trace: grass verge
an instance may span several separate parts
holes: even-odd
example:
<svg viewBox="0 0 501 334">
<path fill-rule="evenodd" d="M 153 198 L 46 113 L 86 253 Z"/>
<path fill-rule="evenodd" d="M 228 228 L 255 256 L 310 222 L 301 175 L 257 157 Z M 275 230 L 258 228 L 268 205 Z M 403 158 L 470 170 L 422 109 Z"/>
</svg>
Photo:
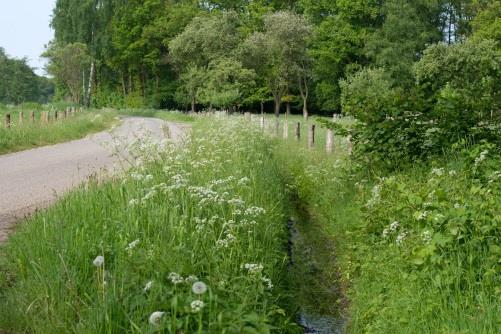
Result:
<svg viewBox="0 0 501 334">
<path fill-rule="evenodd" d="M 179 147 L 169 145 L 161 148 L 150 145 L 140 163 L 124 177 L 100 185 L 92 183 L 86 188 L 73 192 L 52 208 L 26 221 L 3 248 L 0 269 L 0 328 L 6 331 L 48 333 L 152 333 L 288 333 L 297 332 L 298 328 L 291 320 L 293 311 L 287 310 L 286 269 L 287 264 L 286 243 L 287 237 L 286 220 L 287 204 L 279 174 L 279 169 L 270 151 L 270 141 L 260 136 L 260 132 L 237 122 L 214 120 L 195 125 L 191 140 Z M 141 143 L 141 151 L 145 152 L 145 143 Z"/>
<path fill-rule="evenodd" d="M 116 113 L 112 111 L 87 111 L 56 121 L 52 120 L 48 123 L 42 123 L 39 119 L 40 116 L 38 112 L 36 121 L 32 123 L 26 117 L 22 124 L 19 124 L 13 114 L 13 122 L 10 130 L 0 125 L 0 154 L 10 153 L 27 149 L 81 138 L 88 134 L 102 131 L 108 128 L 116 121 Z"/>
</svg>

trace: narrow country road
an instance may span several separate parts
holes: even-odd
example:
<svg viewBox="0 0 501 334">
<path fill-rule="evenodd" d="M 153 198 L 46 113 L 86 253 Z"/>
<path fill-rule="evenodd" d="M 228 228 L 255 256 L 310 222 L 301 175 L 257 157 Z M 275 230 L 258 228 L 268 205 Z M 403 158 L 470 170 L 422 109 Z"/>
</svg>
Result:
<svg viewBox="0 0 501 334">
<path fill-rule="evenodd" d="M 116 137 L 128 144 L 137 138 L 146 138 L 158 141 L 168 138 L 175 141 L 180 140 L 187 130 L 187 126 L 151 118 L 126 117 L 120 125 L 113 130 L 90 135 L 85 138 L 69 142 L 0 156 L 0 243 L 6 240 L 8 234 L 16 221 L 40 209 L 45 207 L 67 191 L 79 185 L 93 175 L 97 173 L 106 171 L 112 173 L 120 169 L 119 158 L 113 155 L 113 143 Z"/>
</svg>

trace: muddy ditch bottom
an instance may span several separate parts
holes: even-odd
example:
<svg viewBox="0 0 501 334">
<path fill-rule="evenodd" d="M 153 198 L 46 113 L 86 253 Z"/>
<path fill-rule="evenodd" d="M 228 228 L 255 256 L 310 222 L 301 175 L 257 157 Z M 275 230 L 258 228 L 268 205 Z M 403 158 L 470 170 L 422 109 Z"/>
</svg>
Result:
<svg viewBox="0 0 501 334">
<path fill-rule="evenodd" d="M 304 329 L 304 333 L 317 334 L 344 334 L 346 322 L 342 315 L 342 311 L 346 305 L 346 301 L 342 294 L 339 282 L 339 276 L 336 269 L 333 240 L 327 236 L 321 228 L 313 223 L 291 218 L 288 223 L 289 231 L 289 280 L 298 308 L 298 316 L 297 321 Z"/>
</svg>

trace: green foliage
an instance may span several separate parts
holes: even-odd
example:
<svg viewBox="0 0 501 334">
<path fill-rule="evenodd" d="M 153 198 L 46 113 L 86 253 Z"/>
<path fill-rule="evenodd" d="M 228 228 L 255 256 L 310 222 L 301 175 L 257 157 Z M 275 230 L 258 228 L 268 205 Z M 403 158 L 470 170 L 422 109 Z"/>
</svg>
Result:
<svg viewBox="0 0 501 334">
<path fill-rule="evenodd" d="M 0 103 L 11 104 L 19 104 L 25 102 L 35 102 L 46 103 L 52 97 L 54 88 L 50 80 L 46 78 L 37 76 L 27 63 L 27 59 L 12 59 L 5 53 L 4 49 L 0 47 L 0 82 L 3 82 L 0 86 Z"/>
<path fill-rule="evenodd" d="M 301 228 L 316 232 L 319 241 L 329 237 L 336 243 L 336 267 L 331 275 L 345 291 L 349 304 L 346 333 L 496 333 L 499 328 L 498 314 L 501 310 L 501 301 L 499 255 L 501 187 L 499 169 L 501 159 L 497 148 L 486 144 L 473 147 L 459 146 L 453 157 L 443 158 L 436 162 L 423 165 L 416 164 L 404 171 L 388 174 L 364 164 L 359 165 L 346 162 L 341 154 L 331 157 L 316 152 L 299 150 L 286 144 L 278 153 L 288 186 L 297 196 L 303 210 L 309 213 L 310 222 Z M 315 275 L 322 275 L 332 268 L 319 268 Z M 321 300 L 317 299 L 316 309 L 325 307 Z M 311 252 L 322 246 L 313 244 Z M 315 226 L 323 226 L 319 232 Z M 328 306 L 333 307 L 331 299 Z"/>
<path fill-rule="evenodd" d="M 63 85 L 69 91 L 71 99 L 73 103 L 79 103 L 83 100 L 82 91 L 83 73 L 90 63 L 91 59 L 89 55 L 87 45 L 82 43 L 75 43 L 62 46 L 55 44 L 51 44 L 42 57 L 48 58 L 49 62 L 47 69 L 48 73 L 54 76 L 58 82 Z"/>
</svg>

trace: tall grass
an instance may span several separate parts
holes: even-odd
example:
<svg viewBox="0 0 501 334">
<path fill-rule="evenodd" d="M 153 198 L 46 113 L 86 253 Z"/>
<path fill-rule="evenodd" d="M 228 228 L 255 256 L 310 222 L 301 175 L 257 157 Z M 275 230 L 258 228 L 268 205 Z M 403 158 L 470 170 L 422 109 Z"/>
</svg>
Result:
<svg viewBox="0 0 501 334">
<path fill-rule="evenodd" d="M 24 113 L 24 121 L 20 125 L 17 111 L 11 110 L 0 111 L 1 124 L 0 125 L 0 154 L 18 151 L 39 146 L 47 145 L 80 138 L 90 133 L 98 132 L 104 130 L 116 121 L 116 113 L 112 111 L 86 111 L 64 119 L 52 120 L 48 123 L 43 123 L 40 119 L 41 110 L 35 113 L 36 120 L 32 123 L 29 118 L 29 114 Z M 10 113 L 12 118 L 12 124 L 10 129 L 5 128 L 3 122 L 5 113 Z"/>
<path fill-rule="evenodd" d="M 291 144 L 285 144 L 277 153 L 291 188 L 297 192 L 298 199 L 310 214 L 312 221 L 311 228 L 317 230 L 319 240 L 328 236 L 336 243 L 337 271 L 341 279 L 339 283 L 349 300 L 345 315 L 349 322 L 347 332 L 352 333 L 500 333 L 501 299 L 499 261 L 500 226 L 499 217 L 501 198 L 499 166 L 501 160 L 493 149 L 467 149 L 461 154 L 444 161 L 437 161 L 432 166 L 425 164 L 388 175 L 369 173 L 365 166 L 344 160 L 340 154 L 338 160 L 315 151 L 297 150 L 292 154 Z M 325 227 L 318 232 L 318 225 Z M 324 272 L 334 270 L 327 267 Z"/>
<path fill-rule="evenodd" d="M 270 141 L 261 137 L 259 131 L 236 122 L 213 120 L 195 126 L 191 139 L 180 147 L 169 145 L 161 148 L 139 142 L 137 149 L 143 152 L 136 167 L 123 177 L 101 184 L 92 184 L 70 194 L 54 207 L 24 222 L 2 250 L 3 256 L 0 272 L 0 327 L 6 331 L 48 333 L 152 333 L 279 333 L 298 332 L 288 309 L 285 272 L 287 263 L 286 246 L 286 201 L 276 162 L 271 155 Z M 191 289 L 196 280 L 208 286 L 205 293 L 197 294 Z M 104 263 L 100 264 L 98 256 L 104 256 Z"/>
</svg>

